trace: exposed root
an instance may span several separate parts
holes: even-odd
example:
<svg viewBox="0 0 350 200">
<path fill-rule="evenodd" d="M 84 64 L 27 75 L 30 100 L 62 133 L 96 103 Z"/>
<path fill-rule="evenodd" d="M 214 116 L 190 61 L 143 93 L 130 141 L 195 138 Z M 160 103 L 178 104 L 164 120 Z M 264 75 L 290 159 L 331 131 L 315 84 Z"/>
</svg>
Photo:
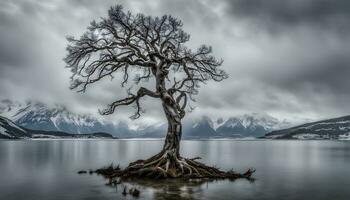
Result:
<svg viewBox="0 0 350 200">
<path fill-rule="evenodd" d="M 142 178 L 159 179 L 172 178 L 195 179 L 230 179 L 245 178 L 250 179 L 251 175 L 255 172 L 255 169 L 250 169 L 243 174 L 237 173 L 232 170 L 226 172 L 219 169 L 215 167 L 211 167 L 197 161 L 198 157 L 190 159 L 184 158 L 176 155 L 175 151 L 162 151 L 162 152 L 146 160 L 138 160 L 129 164 L 129 166 L 124 169 L 120 169 L 119 166 L 115 167 L 111 165 L 111 166 L 97 170 L 96 169 L 96 173 L 100 174 L 110 179 L 118 178 L 121 179 Z"/>
</svg>

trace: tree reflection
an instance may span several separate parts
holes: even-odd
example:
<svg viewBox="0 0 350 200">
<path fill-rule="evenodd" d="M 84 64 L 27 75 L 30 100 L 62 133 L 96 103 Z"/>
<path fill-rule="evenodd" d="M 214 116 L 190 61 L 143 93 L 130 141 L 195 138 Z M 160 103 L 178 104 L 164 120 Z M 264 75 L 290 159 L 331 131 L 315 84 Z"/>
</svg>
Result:
<svg viewBox="0 0 350 200">
<path fill-rule="evenodd" d="M 186 180 L 178 179 L 162 180 L 140 179 L 136 180 L 123 180 L 122 182 L 118 181 L 111 183 L 108 185 L 118 187 L 117 192 L 120 193 L 125 190 L 128 191 L 131 189 L 135 188 L 139 189 L 141 193 L 140 197 L 144 197 L 145 193 L 150 194 L 152 199 L 161 200 L 196 200 L 203 199 L 205 194 L 203 193 L 208 186 L 208 184 L 212 183 L 223 180 L 203 179 L 194 179 Z M 254 179 L 249 179 L 250 181 L 254 181 Z M 125 195 L 133 195 L 129 193 Z"/>
</svg>

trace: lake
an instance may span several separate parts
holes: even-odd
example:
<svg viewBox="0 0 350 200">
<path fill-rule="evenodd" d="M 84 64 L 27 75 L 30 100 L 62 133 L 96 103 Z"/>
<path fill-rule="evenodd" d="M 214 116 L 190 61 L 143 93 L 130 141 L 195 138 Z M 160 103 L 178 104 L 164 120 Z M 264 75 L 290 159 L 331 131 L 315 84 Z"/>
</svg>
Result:
<svg viewBox="0 0 350 200">
<path fill-rule="evenodd" d="M 167 181 L 159 181 L 152 183 L 144 183 L 134 184 L 141 192 L 137 199 L 257 199 L 275 200 L 291 199 L 317 199 L 346 200 L 350 199 L 350 141 L 303 141 L 241 140 L 218 140 L 192 141 L 188 140 L 181 143 L 182 154 L 187 157 L 202 156 L 202 162 L 228 170 L 232 168 L 237 171 L 242 172 L 251 167 L 256 168 L 255 181 L 250 181 L 243 179 L 233 181 L 219 181 L 200 183 L 187 183 Z M 0 140 L 0 199 L 13 200 L 61 200 L 65 199 L 74 200 L 85 199 L 83 200 L 136 199 L 130 195 L 125 197 L 122 194 L 123 186 L 113 187 L 106 185 L 107 181 L 102 176 L 76 173 L 82 169 L 96 169 L 114 163 L 125 167 L 128 163 L 137 159 L 146 158 L 160 151 L 164 141 L 158 140 L 32 140 L 12 141 Z"/>
</svg>

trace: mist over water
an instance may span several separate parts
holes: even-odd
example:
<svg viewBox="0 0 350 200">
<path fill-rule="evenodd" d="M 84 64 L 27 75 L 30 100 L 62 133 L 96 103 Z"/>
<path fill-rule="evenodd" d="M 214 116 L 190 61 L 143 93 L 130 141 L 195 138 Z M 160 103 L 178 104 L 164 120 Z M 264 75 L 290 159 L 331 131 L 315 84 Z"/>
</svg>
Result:
<svg viewBox="0 0 350 200">
<path fill-rule="evenodd" d="M 267 141 L 210 140 L 206 141 L 185 141 L 181 143 L 182 154 L 187 157 L 202 156 L 202 161 L 209 165 L 214 165 L 225 170 L 233 169 L 242 172 L 251 167 L 258 169 L 254 175 L 255 181 L 251 182 L 247 180 L 227 181 L 217 181 L 205 183 L 194 183 L 186 184 L 179 181 L 163 181 L 132 184 L 141 191 L 139 199 L 267 199 L 349 199 L 350 195 L 349 187 L 350 183 L 350 143 L 337 141 Z M 81 175 L 76 173 L 82 169 L 96 169 L 114 163 L 125 167 L 128 163 L 138 159 L 146 158 L 160 151 L 164 141 L 158 140 L 44 140 L 40 141 L 0 141 L 0 170 L 1 174 L 0 189 L 0 199 L 52 200 L 71 199 L 134 199 L 130 195 L 125 198 L 122 194 L 122 186 L 114 187 L 106 186 L 107 181 L 102 176 L 85 174 Z"/>
</svg>

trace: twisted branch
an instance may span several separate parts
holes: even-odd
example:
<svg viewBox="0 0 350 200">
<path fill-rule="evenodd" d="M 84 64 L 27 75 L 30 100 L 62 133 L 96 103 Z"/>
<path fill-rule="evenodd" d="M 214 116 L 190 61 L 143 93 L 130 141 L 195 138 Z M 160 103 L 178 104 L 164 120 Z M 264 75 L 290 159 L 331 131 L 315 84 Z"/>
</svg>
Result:
<svg viewBox="0 0 350 200">
<path fill-rule="evenodd" d="M 69 44 L 67 48 L 68 53 L 65 60 L 72 73 L 71 80 L 71 89 L 77 89 L 78 92 L 85 92 L 89 85 L 91 85 L 107 77 L 113 79 L 115 73 L 121 73 L 121 86 L 124 87 L 130 83 L 128 81 L 131 77 L 136 85 L 153 77 L 156 81 L 156 92 L 164 95 L 155 95 L 164 102 L 170 99 L 174 105 L 172 105 L 181 118 L 185 115 L 185 110 L 190 101 L 194 101 L 194 95 L 198 94 L 199 83 L 205 83 L 209 80 L 220 81 L 227 78 L 227 74 L 219 68 L 222 64 L 223 60 L 217 60 L 212 54 L 212 48 L 208 46 L 203 45 L 194 52 L 184 45 L 189 39 L 189 34 L 182 30 L 183 25 L 181 21 L 169 15 L 165 15 L 161 17 L 153 17 L 140 14 L 133 15 L 132 13 L 124 11 L 121 5 L 110 7 L 107 17 L 98 22 L 92 21 L 86 32 L 78 39 L 72 37 L 68 37 Z M 139 100 L 146 94 L 137 92 L 137 94 L 130 94 L 125 98 L 114 102 L 101 114 L 112 114 L 117 106 L 125 105 L 136 104 L 137 111 L 135 117 L 139 118 L 141 110 Z M 178 80 L 171 80 L 172 76 L 181 78 Z M 141 70 L 144 74 L 134 73 L 130 73 Z"/>
<path fill-rule="evenodd" d="M 138 91 L 136 95 L 129 92 L 129 97 L 112 102 L 107 108 L 99 112 L 103 115 L 108 115 L 113 114 L 116 108 L 122 106 L 131 105 L 129 104 L 135 103 L 136 105 L 136 109 L 137 109 L 134 115 L 131 116 L 132 119 L 136 119 L 140 117 L 141 108 L 139 102 L 140 98 L 146 95 L 155 98 L 159 98 L 159 93 L 151 91 L 143 87 L 141 87 Z"/>
</svg>

